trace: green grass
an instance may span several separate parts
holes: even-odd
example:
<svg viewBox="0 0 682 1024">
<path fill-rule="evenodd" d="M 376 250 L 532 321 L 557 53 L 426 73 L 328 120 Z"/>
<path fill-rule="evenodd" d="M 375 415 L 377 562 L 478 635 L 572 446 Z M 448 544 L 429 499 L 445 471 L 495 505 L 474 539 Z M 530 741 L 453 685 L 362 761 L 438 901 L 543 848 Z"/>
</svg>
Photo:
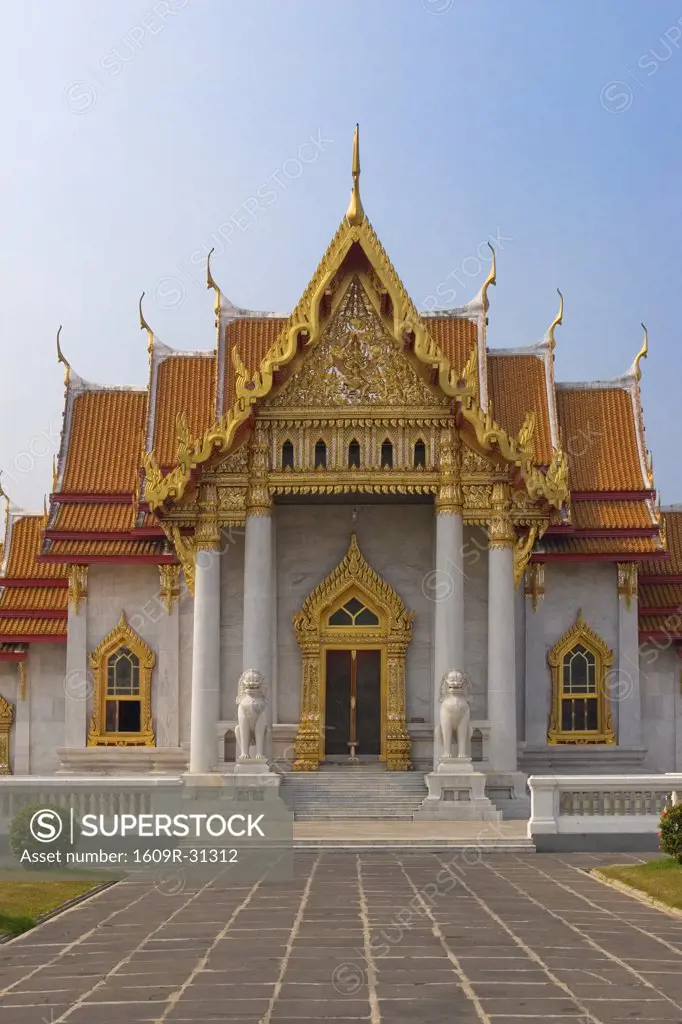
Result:
<svg viewBox="0 0 682 1024">
<path fill-rule="evenodd" d="M 603 875 L 633 887 L 673 908 L 682 909 L 682 866 L 671 858 L 663 858 L 635 865 L 616 865 L 600 869 Z"/>
<path fill-rule="evenodd" d="M 65 881 L 43 882 L 13 881 L 0 882 L 0 933 L 8 933 L 17 935 L 33 927 L 41 916 L 94 888 L 100 882 L 86 881 Z"/>
</svg>

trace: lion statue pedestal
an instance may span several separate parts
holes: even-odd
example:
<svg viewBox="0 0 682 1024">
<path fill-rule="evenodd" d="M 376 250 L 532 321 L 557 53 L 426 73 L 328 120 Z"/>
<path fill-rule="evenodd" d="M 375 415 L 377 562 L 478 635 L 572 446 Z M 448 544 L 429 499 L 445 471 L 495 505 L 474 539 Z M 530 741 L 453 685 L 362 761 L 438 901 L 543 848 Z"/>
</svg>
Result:
<svg viewBox="0 0 682 1024">
<path fill-rule="evenodd" d="M 474 770 L 471 755 L 470 681 L 466 673 L 458 670 L 451 670 L 443 676 L 441 683 L 439 720 L 434 741 L 443 750 L 436 769 L 425 777 L 428 793 L 421 806 L 414 815 L 415 819 L 466 820 L 501 820 L 502 815 L 485 795 L 485 775 Z M 457 742 L 457 755 L 452 754 L 453 742 Z"/>
</svg>

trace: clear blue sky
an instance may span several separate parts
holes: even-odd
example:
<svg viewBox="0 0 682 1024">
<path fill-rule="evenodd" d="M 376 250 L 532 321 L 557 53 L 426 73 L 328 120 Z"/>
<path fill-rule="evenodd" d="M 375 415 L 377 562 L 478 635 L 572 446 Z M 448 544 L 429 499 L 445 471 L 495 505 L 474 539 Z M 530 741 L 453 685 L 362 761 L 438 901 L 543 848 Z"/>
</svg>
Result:
<svg viewBox="0 0 682 1024">
<path fill-rule="evenodd" d="M 324 0 L 171 0 L 49 3 L 24 0 L 3 9 L 5 46 L 0 71 L 3 101 L 0 453 L 5 485 L 17 503 L 37 509 L 49 488 L 63 404 L 62 372 L 55 359 L 55 328 L 63 323 L 62 345 L 77 373 L 103 384 L 147 384 L 146 339 L 137 325 L 137 297 L 146 289 L 145 313 L 160 339 L 177 348 L 210 348 L 214 342 L 212 296 L 205 290 L 201 253 L 216 244 L 215 275 L 225 293 L 240 305 L 287 312 L 298 299 L 347 206 L 352 129 L 359 119 L 362 133 L 362 191 L 366 210 L 418 307 L 451 275 L 440 294 L 458 305 L 475 295 L 484 279 L 474 257 L 483 240 L 501 233 L 497 288 L 491 292 L 489 343 L 496 348 L 538 341 L 555 314 L 557 285 L 567 299 L 556 355 L 558 380 L 617 377 L 628 368 L 641 343 L 640 320 L 650 328 L 650 358 L 643 365 L 643 393 L 648 442 L 664 504 L 682 499 L 679 465 L 681 349 L 678 324 L 682 169 L 682 7 L 679 2 L 422 0 Z"/>
</svg>

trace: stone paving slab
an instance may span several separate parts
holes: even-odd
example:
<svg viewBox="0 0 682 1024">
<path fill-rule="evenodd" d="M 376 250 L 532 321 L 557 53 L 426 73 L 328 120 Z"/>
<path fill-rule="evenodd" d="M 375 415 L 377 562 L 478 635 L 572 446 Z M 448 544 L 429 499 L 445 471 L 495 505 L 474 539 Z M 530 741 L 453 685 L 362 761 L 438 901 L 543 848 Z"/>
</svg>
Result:
<svg viewBox="0 0 682 1024">
<path fill-rule="evenodd" d="M 13 1024 L 264 1024 L 316 1021 L 381 1024 L 529 1024 L 536 1022 L 595 1024 L 682 1021 L 682 921 L 612 889 L 586 874 L 584 868 L 640 859 L 626 855 L 473 855 L 469 852 L 403 851 L 364 853 L 297 853 L 294 881 L 230 885 L 229 869 L 204 885 L 189 887 L 170 897 L 145 880 L 122 882 L 0 948 L 0 1020 Z"/>
</svg>

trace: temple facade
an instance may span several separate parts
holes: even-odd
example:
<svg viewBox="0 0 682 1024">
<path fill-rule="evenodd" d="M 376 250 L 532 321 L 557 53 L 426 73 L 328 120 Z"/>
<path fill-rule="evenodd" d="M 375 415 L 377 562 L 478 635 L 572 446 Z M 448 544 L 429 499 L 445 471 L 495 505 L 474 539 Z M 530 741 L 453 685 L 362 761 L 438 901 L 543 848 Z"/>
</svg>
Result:
<svg viewBox="0 0 682 1024">
<path fill-rule="evenodd" d="M 491 350 L 485 337 L 496 261 L 479 295 L 463 308 L 419 314 L 367 218 L 360 199 L 357 134 L 350 206 L 295 310 L 287 316 L 236 308 L 221 292 L 207 265 L 208 285 L 215 292 L 216 343 L 212 351 L 173 351 L 160 342 L 139 312 L 149 339 L 149 384 L 139 389 L 94 385 L 78 377 L 57 345 L 66 379 L 63 431 L 50 500 L 42 514 L 27 513 L 8 502 L 0 580 L 0 771 L 17 775 L 228 772 L 234 759 L 237 680 L 246 668 L 262 672 L 268 697 L 268 759 L 283 771 L 314 772 L 325 763 L 376 761 L 390 771 L 430 771 L 440 756 L 436 732 L 441 678 L 451 669 L 463 669 L 472 681 L 473 757 L 496 791 L 517 792 L 531 772 L 682 771 L 682 508 L 660 509 L 646 446 L 639 385 L 647 338 L 626 375 L 605 382 L 555 383 L 554 348 L 564 302 L 542 341 L 524 348 Z"/>
</svg>

